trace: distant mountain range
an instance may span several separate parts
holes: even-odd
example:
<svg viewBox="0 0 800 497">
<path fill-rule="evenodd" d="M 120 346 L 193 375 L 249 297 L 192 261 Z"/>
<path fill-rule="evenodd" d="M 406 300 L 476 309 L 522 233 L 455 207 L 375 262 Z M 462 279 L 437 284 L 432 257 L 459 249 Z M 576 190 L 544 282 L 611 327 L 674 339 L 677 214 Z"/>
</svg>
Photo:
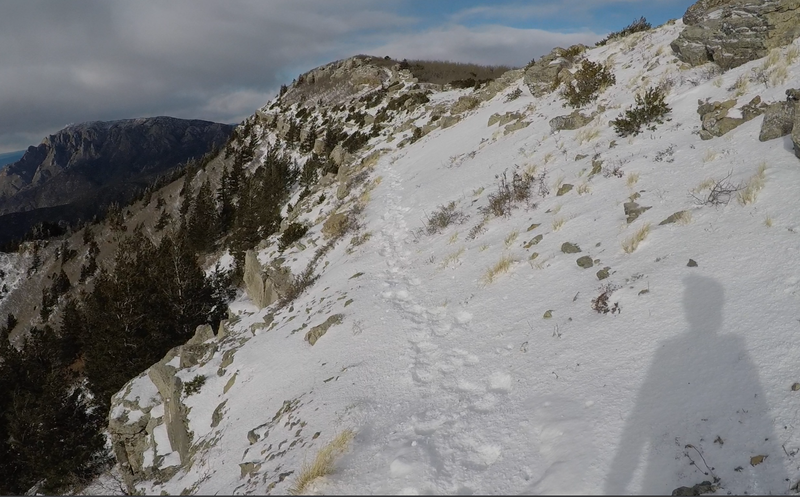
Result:
<svg viewBox="0 0 800 497">
<path fill-rule="evenodd" d="M 226 142 L 234 127 L 226 124 L 197 120 L 187 120 L 161 116 L 105 122 L 98 121 L 72 125 L 46 138 L 36 147 L 30 146 L 19 159 L 0 169 L 0 244 L 20 237 L 38 222 L 72 222 L 95 215 L 111 202 L 125 202 L 140 188 L 189 159 L 199 157 Z"/>
</svg>

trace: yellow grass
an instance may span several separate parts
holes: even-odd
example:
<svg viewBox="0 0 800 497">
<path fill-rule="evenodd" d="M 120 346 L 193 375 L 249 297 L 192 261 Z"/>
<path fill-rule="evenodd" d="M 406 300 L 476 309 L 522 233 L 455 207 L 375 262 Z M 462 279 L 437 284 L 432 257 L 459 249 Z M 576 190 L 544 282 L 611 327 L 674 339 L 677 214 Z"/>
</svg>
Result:
<svg viewBox="0 0 800 497">
<path fill-rule="evenodd" d="M 485 243 L 479 247 L 479 251 L 483 252 L 489 249 L 489 245 Z"/>
<path fill-rule="evenodd" d="M 448 244 L 452 244 L 456 242 L 458 239 L 458 232 L 456 232 L 452 234 L 449 239 Z"/>
<path fill-rule="evenodd" d="M 781 63 L 781 64 L 775 67 L 770 73 L 769 79 L 772 86 L 778 86 L 783 84 L 787 81 L 788 77 L 788 70 L 785 63 Z"/>
<path fill-rule="evenodd" d="M 708 189 L 712 188 L 717 182 L 712 178 L 707 178 L 699 184 L 694 188 L 693 187 L 692 192 L 696 194 Z"/>
<path fill-rule="evenodd" d="M 465 251 L 465 247 L 461 247 L 460 249 L 450 254 L 443 259 L 440 265 L 441 268 L 443 269 L 451 265 L 451 264 L 455 264 L 459 262 L 461 257 Z"/>
<path fill-rule="evenodd" d="M 686 225 L 690 224 L 692 219 L 692 215 L 690 211 L 686 210 L 682 211 L 681 212 L 676 220 L 676 224 L 682 225 Z"/>
<path fill-rule="evenodd" d="M 762 162 L 754 175 L 750 177 L 744 188 L 737 193 L 737 200 L 742 206 L 754 203 L 757 199 L 759 193 L 764 187 L 766 178 L 765 174 L 767 166 L 765 162 Z"/>
<path fill-rule="evenodd" d="M 554 155 L 552 152 L 548 152 L 544 157 L 543 162 L 544 160 L 544 164 L 548 164 L 550 162 L 554 159 Z"/>
<path fill-rule="evenodd" d="M 713 161 L 717 158 L 717 152 L 712 149 L 707 149 L 704 154 L 702 159 L 703 163 L 705 163 Z"/>
<path fill-rule="evenodd" d="M 774 226 L 773 225 L 773 220 L 771 216 L 767 214 L 764 221 L 765 226 L 770 227 Z"/>
<path fill-rule="evenodd" d="M 635 251 L 638 247 L 640 243 L 646 239 L 649 233 L 650 229 L 650 223 L 646 223 L 641 227 L 629 238 L 624 241 L 622 245 L 623 250 L 627 253 L 631 253 Z"/>
<path fill-rule="evenodd" d="M 786 52 L 785 59 L 786 65 L 790 65 L 796 61 L 800 55 L 800 48 L 796 45 L 790 45 Z"/>
<path fill-rule="evenodd" d="M 552 224 L 553 231 L 555 232 L 560 230 L 566 222 L 566 218 L 562 216 L 553 219 Z"/>
<path fill-rule="evenodd" d="M 639 173 L 628 173 L 626 181 L 628 187 L 633 188 L 631 187 L 635 186 L 639 179 Z"/>
<path fill-rule="evenodd" d="M 554 190 L 559 190 L 563 184 L 565 180 L 565 177 L 563 176 L 559 176 L 561 177 L 558 177 L 554 186 Z"/>
<path fill-rule="evenodd" d="M 747 74 L 743 74 L 738 77 L 733 86 L 735 92 L 735 96 L 739 97 L 747 93 L 749 86 L 749 80 Z"/>
<path fill-rule="evenodd" d="M 506 248 L 510 248 L 511 246 L 517 238 L 519 233 L 518 230 L 513 230 L 513 231 L 509 233 L 505 239 L 505 244 Z"/>
<path fill-rule="evenodd" d="M 577 193 L 580 195 L 587 194 L 591 192 L 591 188 L 588 182 L 585 182 L 577 187 Z"/>
<path fill-rule="evenodd" d="M 304 463 L 298 475 L 287 492 L 292 495 L 300 495 L 306 492 L 310 483 L 316 479 L 333 473 L 334 467 L 334 461 L 337 456 L 346 450 L 348 446 L 354 437 L 354 431 L 347 429 L 340 433 L 317 453 L 312 463 Z"/>
<path fill-rule="evenodd" d="M 475 189 L 472 194 L 474 196 L 479 196 L 483 192 L 485 188 L 484 187 L 480 187 L 476 189 Z"/>
<path fill-rule="evenodd" d="M 514 262 L 513 258 L 507 255 L 502 257 L 496 264 L 489 268 L 483 276 L 483 280 L 484 284 L 491 284 L 496 278 L 498 276 L 507 272 L 510 268 L 511 263 Z"/>
<path fill-rule="evenodd" d="M 599 137 L 601 130 L 597 127 L 584 127 L 579 130 L 576 135 L 575 139 L 578 143 L 580 145 L 586 142 L 590 142 L 594 140 Z"/>
</svg>

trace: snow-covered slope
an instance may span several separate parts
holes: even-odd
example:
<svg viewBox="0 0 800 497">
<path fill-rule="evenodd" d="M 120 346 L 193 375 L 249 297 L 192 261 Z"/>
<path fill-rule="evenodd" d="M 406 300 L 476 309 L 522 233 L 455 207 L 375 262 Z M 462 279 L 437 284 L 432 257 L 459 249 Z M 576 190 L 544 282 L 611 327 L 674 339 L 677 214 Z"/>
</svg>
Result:
<svg viewBox="0 0 800 497">
<path fill-rule="evenodd" d="M 584 112 L 605 108 L 589 125 L 574 131 L 550 132 L 549 119 L 569 113 L 557 93 L 534 99 L 520 79 L 448 128 L 438 129 L 400 148 L 395 146 L 411 132 L 371 140 L 369 149 L 383 149 L 363 187 L 347 199 L 364 201 L 362 245 L 337 244 L 317 265 L 318 280 L 288 306 L 258 309 L 244 293 L 231 306 L 234 318 L 211 360 L 178 373 L 184 383 L 200 375 L 207 377 L 199 392 L 185 397 L 193 445 L 191 461 L 164 482 L 146 481 L 136 485 L 147 493 L 286 493 L 324 445 L 348 429 L 355 435 L 329 475 L 312 481 L 304 491 L 329 494 L 510 493 L 663 493 L 709 480 L 719 486 L 718 493 L 786 493 L 797 482 L 800 459 L 800 392 L 793 391 L 800 351 L 800 215 L 800 165 L 789 137 L 759 142 L 760 116 L 713 140 L 699 140 L 698 100 L 727 101 L 739 89 L 737 109 L 757 95 L 765 102 L 779 101 L 800 77 L 799 61 L 788 64 L 786 81 L 770 86 L 755 82 L 734 84 L 764 62 L 755 61 L 718 76 L 705 67 L 681 68 L 668 47 L 683 27 L 680 21 L 588 51 L 589 60 L 609 63 L 618 81 Z M 670 120 L 633 138 L 619 138 L 608 123 L 633 103 L 636 92 L 661 82 L 669 89 Z M 531 198 L 502 217 L 482 215 L 504 172 L 510 181 L 514 170 L 538 177 Z M 334 206 L 335 184 L 318 207 L 300 218 L 315 224 L 303 240 L 282 255 L 297 275 L 323 242 L 319 218 Z M 708 178 L 746 184 L 763 167 L 763 186 L 754 201 L 705 205 Z M 462 218 L 432 235 L 424 231 L 432 216 L 450 202 Z M 433 94 L 430 105 L 417 111 L 416 125 L 426 124 L 432 106 L 470 93 L 463 90 Z M 489 117 L 519 111 L 529 126 L 507 133 Z M 153 458 L 166 467 L 174 457 L 165 434 L 155 432 L 158 446 Z M 145 374 L 133 382 L 128 392 L 148 392 L 158 406 L 162 403 Z M 325 321 L 333 323 L 312 347 L 303 336 Z M 628 224 L 623 204 L 633 201 L 648 209 Z M 646 225 L 650 231 L 633 252 L 623 244 Z M 607 290 L 609 313 L 596 312 L 597 299 Z M 274 245 L 259 252 L 263 264 L 278 255 Z M 682 222 L 658 224 L 683 210 Z M 591 269 L 575 264 L 581 256 L 590 256 Z M 580 252 L 564 253 L 566 241 L 579 247 Z M 518 99 L 505 98 L 516 87 L 524 90 Z"/>
</svg>

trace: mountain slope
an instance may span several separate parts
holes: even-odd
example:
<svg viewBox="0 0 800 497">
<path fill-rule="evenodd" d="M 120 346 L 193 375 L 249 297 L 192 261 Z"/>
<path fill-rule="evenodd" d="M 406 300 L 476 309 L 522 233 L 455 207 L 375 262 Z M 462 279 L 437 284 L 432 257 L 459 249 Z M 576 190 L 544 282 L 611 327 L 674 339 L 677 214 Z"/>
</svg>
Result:
<svg viewBox="0 0 800 497">
<path fill-rule="evenodd" d="M 0 170 L 0 221 L 9 226 L 0 233 L 0 243 L 21 235 L 34 224 L 43 219 L 52 222 L 64 220 L 69 222 L 96 214 L 98 206 L 115 202 L 125 202 L 137 188 L 142 188 L 159 175 L 194 157 L 199 157 L 215 147 L 222 147 L 234 126 L 197 120 L 186 120 L 167 117 L 156 117 L 104 122 L 94 122 L 72 125 L 44 139 L 38 147 L 29 147 L 21 159 Z M 59 207 L 60 215 L 53 215 L 53 210 L 39 213 L 35 210 Z M 4 216 L 16 213 L 8 223 L 3 220 Z"/>
<path fill-rule="evenodd" d="M 679 21 L 587 51 L 585 57 L 611 67 L 617 82 L 581 111 L 595 116 L 583 128 L 553 132 L 550 120 L 568 113 L 558 92 L 532 97 L 517 70 L 483 93 L 457 89 L 431 93 L 428 101 L 384 120 L 385 129 L 332 180 L 301 199 L 298 191 L 283 214 L 310 227 L 301 240 L 279 253 L 276 233 L 260 245 L 261 264 L 282 264 L 298 275 L 316 258 L 315 281 L 293 301 L 258 307 L 246 292 L 239 295 L 217 337 L 198 333 L 203 359 L 182 367 L 186 349 L 164 359 L 184 385 L 204 376 L 199 392 L 163 399 L 151 368 L 118 393 L 111 416 L 113 440 L 140 472 L 134 486 L 148 493 L 287 493 L 319 449 L 347 429 L 356 434 L 327 477 L 310 482 L 302 491 L 327 494 L 514 493 L 662 493 L 708 481 L 726 493 L 785 493 L 797 483 L 798 423 L 797 371 L 800 282 L 797 201 L 798 164 L 789 135 L 761 143 L 758 138 L 763 118 L 754 118 L 718 137 L 702 141 L 699 103 L 737 99 L 728 117 L 735 118 L 756 95 L 764 102 L 779 102 L 800 74 L 796 42 L 773 53 L 787 77 L 767 86 L 752 76 L 766 61 L 753 61 L 721 74 L 711 66 L 682 66 L 668 48 L 684 26 Z M 635 94 L 657 84 L 667 92 L 670 120 L 633 137 L 618 137 L 608 122 L 635 103 Z M 282 109 L 278 99 L 256 113 L 253 135 L 263 137 L 260 152 L 284 130 L 274 116 L 301 112 L 298 105 Z M 497 217 L 491 205 L 516 172 L 528 182 L 531 194 Z M 335 213 L 353 217 L 362 208 L 360 232 L 322 252 Z M 190 448 L 179 451 L 175 411 L 182 413 Z M 141 426 L 134 444 L 121 436 L 126 426 Z M 398 93 L 412 92 L 415 81 L 403 78 Z M 714 186 L 751 186 L 726 195 Z M 375 119 L 379 111 L 360 106 L 347 114 L 363 111 Z"/>
</svg>

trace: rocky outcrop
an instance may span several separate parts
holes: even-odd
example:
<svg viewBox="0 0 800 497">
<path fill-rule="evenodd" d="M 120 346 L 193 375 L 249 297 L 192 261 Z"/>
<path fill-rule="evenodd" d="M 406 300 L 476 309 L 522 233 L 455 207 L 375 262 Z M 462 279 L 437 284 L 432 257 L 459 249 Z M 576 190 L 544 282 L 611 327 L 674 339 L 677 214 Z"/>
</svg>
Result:
<svg viewBox="0 0 800 497">
<path fill-rule="evenodd" d="M 537 97 L 545 95 L 553 90 L 558 82 L 565 82 L 573 80 L 573 76 L 569 69 L 573 64 L 572 60 L 564 55 L 567 50 L 557 47 L 534 63 L 525 70 L 523 81 L 528 87 L 532 95 Z"/>
<path fill-rule="evenodd" d="M 255 252 L 249 249 L 245 255 L 244 281 L 247 294 L 260 309 L 272 304 L 285 295 L 292 280 L 291 272 L 287 269 L 279 266 L 263 268 L 258 260 Z"/>
<path fill-rule="evenodd" d="M 701 117 L 701 128 L 700 135 L 701 139 L 706 140 L 722 136 L 741 125 L 762 114 L 766 108 L 766 105 L 762 103 L 760 97 L 757 96 L 741 108 L 741 117 L 729 117 L 728 114 L 730 110 L 736 106 L 737 100 L 733 99 L 723 102 L 708 102 L 698 101 L 698 113 Z"/>
<path fill-rule="evenodd" d="M 197 120 L 186 120 L 167 117 L 156 117 L 106 122 L 92 122 L 68 126 L 54 135 L 47 136 L 37 147 L 29 147 L 20 160 L 0 170 L 0 215 L 28 212 L 49 212 L 45 217 L 29 215 L 33 223 L 43 221 L 73 221 L 97 214 L 102 206 L 114 202 L 125 203 L 138 187 L 194 157 L 199 157 L 226 142 L 233 129 L 230 125 Z M 0 241 L 19 234 L 8 234 L 10 223 L 0 220 L 4 228 L 0 234 Z M 30 227 L 23 223 L 16 230 L 26 230 Z"/>
<path fill-rule="evenodd" d="M 563 130 L 576 130 L 588 124 L 593 118 L 593 116 L 587 116 L 581 113 L 577 109 L 570 114 L 562 116 L 558 116 L 550 120 L 549 124 L 551 128 L 551 132 L 555 132 Z"/>
<path fill-rule="evenodd" d="M 782 102 L 778 102 L 768 105 L 765 110 L 764 117 L 759 136 L 759 141 L 766 141 L 788 135 L 791 135 L 795 155 L 800 159 L 800 108 L 800 89 L 786 89 L 787 99 Z"/>
<path fill-rule="evenodd" d="M 177 374 L 181 369 L 194 366 L 210 359 L 217 350 L 217 341 L 210 326 L 202 325 L 197 328 L 194 336 L 185 344 L 171 349 L 163 359 L 129 382 L 113 397 L 109 417 L 109 432 L 114 453 L 129 492 L 133 492 L 135 482 L 144 479 L 168 479 L 190 460 L 191 440 L 187 420 L 188 408 L 182 403 L 183 383 Z M 168 446 L 162 444 L 166 439 Z"/>
<path fill-rule="evenodd" d="M 313 327 L 305 334 L 304 340 L 306 341 L 312 346 L 324 335 L 326 334 L 329 328 L 342 322 L 344 316 L 341 314 L 336 314 L 328 317 L 322 324 Z"/>
<path fill-rule="evenodd" d="M 726 70 L 763 57 L 773 48 L 783 46 L 791 42 L 800 35 L 800 0 L 700 0 L 689 8 L 683 17 L 685 28 L 671 46 L 678 58 L 692 65 L 700 65 L 712 61 Z"/>
</svg>

